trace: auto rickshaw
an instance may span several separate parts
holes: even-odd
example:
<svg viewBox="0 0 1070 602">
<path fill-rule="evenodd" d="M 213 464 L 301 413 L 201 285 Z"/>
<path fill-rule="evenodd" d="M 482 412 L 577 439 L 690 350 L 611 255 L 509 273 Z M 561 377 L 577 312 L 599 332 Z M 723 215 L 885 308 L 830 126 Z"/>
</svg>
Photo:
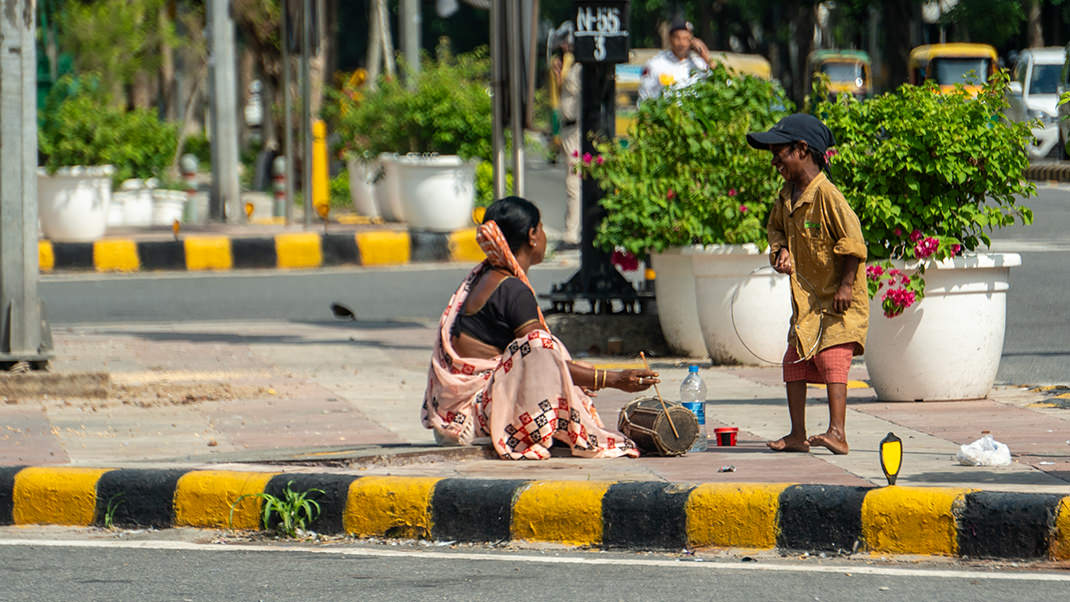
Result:
<svg viewBox="0 0 1070 602">
<path fill-rule="evenodd" d="M 828 87 L 830 99 L 833 100 L 842 93 L 847 93 L 861 99 L 872 95 L 871 62 L 869 55 L 865 51 L 828 49 L 813 51 L 808 58 L 808 90 L 816 73 L 824 73 L 830 82 Z"/>
<path fill-rule="evenodd" d="M 909 72 L 909 83 L 918 85 L 925 81 L 935 81 L 943 94 L 953 90 L 956 84 L 962 84 L 971 95 L 976 95 L 991 76 L 996 73 L 998 56 L 992 45 L 972 43 L 948 43 L 918 46 L 911 51 L 908 64 Z"/>
</svg>

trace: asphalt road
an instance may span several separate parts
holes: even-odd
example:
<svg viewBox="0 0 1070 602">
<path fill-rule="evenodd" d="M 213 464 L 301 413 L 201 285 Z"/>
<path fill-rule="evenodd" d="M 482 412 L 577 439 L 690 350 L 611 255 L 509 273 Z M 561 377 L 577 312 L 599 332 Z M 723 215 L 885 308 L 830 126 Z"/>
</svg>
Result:
<svg viewBox="0 0 1070 602">
<path fill-rule="evenodd" d="M 27 600 L 184 600 L 426 601 L 435 600 L 681 600 L 858 601 L 1065 600 L 1070 575 L 996 565 L 965 566 L 940 559 L 905 562 L 869 560 L 753 558 L 655 553 L 634 554 L 553 550 L 511 550 L 471 547 L 346 544 L 325 546 L 280 543 L 209 545 L 178 541 L 118 541 L 103 533 L 91 539 L 71 541 L 0 540 L 0 600 Z"/>
</svg>

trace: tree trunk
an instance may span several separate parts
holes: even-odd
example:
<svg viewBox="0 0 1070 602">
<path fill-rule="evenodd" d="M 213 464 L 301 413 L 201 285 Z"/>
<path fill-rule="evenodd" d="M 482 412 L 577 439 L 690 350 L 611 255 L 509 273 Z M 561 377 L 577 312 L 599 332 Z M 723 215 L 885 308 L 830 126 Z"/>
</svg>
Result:
<svg viewBox="0 0 1070 602">
<path fill-rule="evenodd" d="M 1032 48 L 1044 47 L 1044 39 L 1042 27 L 1041 10 L 1041 0 L 1030 0 L 1028 4 L 1028 24 L 1027 28 L 1028 36 L 1028 46 Z"/>
<path fill-rule="evenodd" d="M 152 105 L 153 95 L 152 75 L 148 72 L 143 70 L 138 70 L 134 75 L 133 81 L 131 85 L 131 104 L 134 108 L 141 109 L 147 109 Z"/>
<path fill-rule="evenodd" d="M 792 73 L 791 82 L 792 99 L 801 107 L 806 94 L 805 86 L 807 63 L 807 59 L 813 43 L 815 20 L 815 6 L 805 1 L 795 1 L 792 11 L 793 38 L 791 42 L 791 69 Z"/>
<path fill-rule="evenodd" d="M 160 46 L 161 60 L 159 72 L 160 115 L 167 121 L 175 121 L 178 116 L 175 96 L 176 74 L 174 55 L 174 50 L 164 37 Z M 161 31 L 168 25 L 173 16 L 174 0 L 160 6 L 158 14 L 158 21 Z"/>
<path fill-rule="evenodd" d="M 380 72 L 380 68 L 382 61 L 382 48 L 381 29 L 379 23 L 379 0 L 372 0 L 369 4 L 369 32 L 368 37 L 369 41 L 366 56 L 367 84 L 371 89 L 375 89 Z"/>
<path fill-rule="evenodd" d="M 331 41 L 327 39 L 325 23 L 326 17 L 326 0 L 315 0 L 318 18 L 314 24 L 317 30 L 313 38 L 318 38 L 319 42 L 318 48 L 313 48 L 313 54 L 311 55 L 309 68 L 311 113 L 313 120 L 319 115 L 323 104 L 323 98 L 327 79 L 326 66 L 328 50 L 327 49 Z"/>
<path fill-rule="evenodd" d="M 886 52 L 885 61 L 887 68 L 886 81 L 884 85 L 884 89 L 890 89 L 908 80 L 908 59 L 912 42 L 910 29 L 912 18 L 912 0 L 887 0 L 883 6 L 883 16 L 885 47 Z"/>
</svg>

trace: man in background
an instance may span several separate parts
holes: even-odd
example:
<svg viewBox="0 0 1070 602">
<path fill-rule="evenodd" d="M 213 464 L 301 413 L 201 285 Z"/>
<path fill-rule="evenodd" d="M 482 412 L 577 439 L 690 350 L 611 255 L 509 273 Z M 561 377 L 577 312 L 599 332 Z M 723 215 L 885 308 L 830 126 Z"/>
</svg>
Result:
<svg viewBox="0 0 1070 602">
<path fill-rule="evenodd" d="M 641 76 L 638 97 L 639 104 L 647 99 L 659 96 L 665 88 L 679 89 L 690 85 L 705 75 L 709 68 L 710 54 L 707 45 L 693 35 L 691 24 L 681 19 L 675 19 L 669 28 L 669 48 L 660 52 L 648 61 Z"/>
<path fill-rule="evenodd" d="M 566 165 L 566 191 L 567 197 L 565 227 L 562 237 L 562 243 L 555 248 L 564 250 L 578 248 L 581 240 L 581 207 L 579 166 L 581 150 L 581 143 L 579 123 L 580 109 L 581 65 L 575 61 L 572 52 L 573 37 L 571 27 L 568 27 L 561 36 L 558 49 L 551 61 L 551 74 L 559 95 L 558 111 L 560 122 L 560 139 Z"/>
</svg>

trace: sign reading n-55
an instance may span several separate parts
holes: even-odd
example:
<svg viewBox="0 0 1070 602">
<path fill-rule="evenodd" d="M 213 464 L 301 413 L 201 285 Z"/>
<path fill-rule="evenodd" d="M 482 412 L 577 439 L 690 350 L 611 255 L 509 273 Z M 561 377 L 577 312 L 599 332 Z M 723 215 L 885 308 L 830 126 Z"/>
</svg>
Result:
<svg viewBox="0 0 1070 602">
<path fill-rule="evenodd" d="M 618 1 L 605 0 L 597 1 L 585 1 L 577 0 L 575 4 L 576 10 L 574 41 L 574 55 L 578 62 L 589 62 L 619 63 L 628 61 L 629 41 L 629 4 L 628 0 Z"/>
</svg>

